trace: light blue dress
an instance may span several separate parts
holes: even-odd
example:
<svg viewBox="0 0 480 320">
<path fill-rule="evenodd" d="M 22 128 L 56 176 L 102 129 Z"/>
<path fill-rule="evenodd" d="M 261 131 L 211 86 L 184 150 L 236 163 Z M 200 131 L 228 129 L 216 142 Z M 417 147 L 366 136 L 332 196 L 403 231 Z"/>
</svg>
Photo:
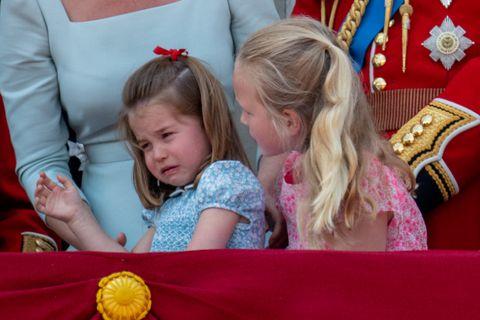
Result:
<svg viewBox="0 0 480 320">
<path fill-rule="evenodd" d="M 231 81 L 235 51 L 250 33 L 278 19 L 273 0 L 182 0 L 166 5 L 87 22 L 71 22 L 68 17 L 60 0 L 2 0 L 0 10 L 0 92 L 3 96 L 12 140 L 17 158 L 17 175 L 32 200 L 39 172 L 43 170 L 51 177 L 61 174 L 69 177 L 67 141 L 68 136 L 67 123 L 75 132 L 79 141 L 85 148 L 87 160 L 83 174 L 82 191 L 102 228 L 113 238 L 120 232 L 125 232 L 128 239 L 127 248 L 131 248 L 146 230 L 141 218 L 142 207 L 133 187 L 132 162 L 123 142 L 119 141 L 117 129 L 118 114 L 121 108 L 121 90 L 125 81 L 134 70 L 154 57 L 153 48 L 158 45 L 168 48 L 187 48 L 190 54 L 204 61 L 223 84 L 232 101 Z"/>
<path fill-rule="evenodd" d="M 263 188 L 252 172 L 238 161 L 218 161 L 206 167 L 196 189 L 191 185 L 184 188 L 177 188 L 162 206 L 154 210 L 144 210 L 143 218 L 149 228 L 153 225 L 156 229 L 151 248 L 151 252 L 162 251 L 181 251 L 186 249 L 191 240 L 197 223 L 203 211 L 209 208 L 219 208 L 231 211 L 246 219 L 250 223 L 237 223 L 231 238 L 227 244 L 227 248 L 259 249 L 264 247 L 265 225 L 264 211 L 265 207 Z"/>
</svg>

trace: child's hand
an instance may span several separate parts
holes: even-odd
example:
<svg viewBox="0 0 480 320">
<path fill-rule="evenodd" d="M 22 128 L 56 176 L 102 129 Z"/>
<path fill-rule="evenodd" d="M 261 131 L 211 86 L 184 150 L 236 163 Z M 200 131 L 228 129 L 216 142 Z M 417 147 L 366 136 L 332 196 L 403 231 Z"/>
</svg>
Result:
<svg viewBox="0 0 480 320">
<path fill-rule="evenodd" d="M 78 191 L 68 179 L 62 176 L 57 176 L 58 180 L 64 187 L 59 186 L 42 172 L 37 182 L 35 193 L 35 205 L 36 209 L 50 217 L 58 219 L 64 222 L 69 223 L 78 217 L 88 206 L 81 198 Z"/>
<path fill-rule="evenodd" d="M 273 249 L 282 249 L 287 247 L 289 243 L 288 242 L 288 235 L 287 231 L 286 222 L 282 214 L 273 206 L 268 206 L 268 203 L 265 213 L 266 218 L 269 229 L 272 233 L 269 239 L 268 248 Z"/>
</svg>

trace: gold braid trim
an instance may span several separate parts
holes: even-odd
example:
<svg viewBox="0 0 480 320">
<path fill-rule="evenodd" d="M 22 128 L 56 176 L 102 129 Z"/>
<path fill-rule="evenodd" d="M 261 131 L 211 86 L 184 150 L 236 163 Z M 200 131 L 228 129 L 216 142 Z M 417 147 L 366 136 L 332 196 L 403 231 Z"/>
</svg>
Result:
<svg viewBox="0 0 480 320">
<path fill-rule="evenodd" d="M 338 7 L 339 0 L 334 0 L 331 11 L 330 16 L 328 27 L 331 29 L 333 29 L 333 26 L 337 9 Z"/>
<path fill-rule="evenodd" d="M 359 25 L 360 25 L 367 6 L 370 0 L 354 0 L 354 1 L 344 22 L 337 36 L 339 43 L 344 49 L 348 51 L 350 45 Z"/>
<path fill-rule="evenodd" d="M 431 164 L 425 166 L 425 169 L 430 176 L 434 181 L 442 195 L 444 201 L 446 201 L 449 199 L 449 195 L 444 184 L 441 179 L 438 175 L 436 171 L 433 169 Z"/>
<path fill-rule="evenodd" d="M 437 161 L 431 164 L 439 174 L 441 177 L 446 189 L 447 189 L 449 195 L 452 196 L 456 194 L 457 192 L 455 189 L 453 182 L 452 182 L 450 177 L 441 163 Z"/>
</svg>

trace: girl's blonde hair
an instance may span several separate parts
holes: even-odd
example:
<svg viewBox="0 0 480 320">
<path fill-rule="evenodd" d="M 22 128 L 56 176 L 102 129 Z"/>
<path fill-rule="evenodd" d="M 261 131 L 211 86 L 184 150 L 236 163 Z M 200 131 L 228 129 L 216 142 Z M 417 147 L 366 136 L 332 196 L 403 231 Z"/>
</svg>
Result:
<svg viewBox="0 0 480 320">
<path fill-rule="evenodd" d="M 415 186 L 413 176 L 408 165 L 395 155 L 389 143 L 380 137 L 373 123 L 370 113 L 370 108 L 357 75 L 348 56 L 339 46 L 333 33 L 320 23 L 310 18 L 302 17 L 280 21 L 253 34 L 240 50 L 236 63 L 248 73 L 257 89 L 260 100 L 272 117 L 272 121 L 280 135 L 282 134 L 282 110 L 291 109 L 298 114 L 302 122 L 301 142 L 300 149 L 304 152 L 302 176 L 308 186 L 305 197 L 299 202 L 298 215 L 300 233 L 312 248 L 321 247 L 322 240 L 345 227 L 350 230 L 354 225 L 360 213 L 375 213 L 376 204 L 362 190 L 361 183 L 366 177 L 366 168 L 373 155 L 383 163 L 395 169 L 410 190 Z"/>
<path fill-rule="evenodd" d="M 204 67 L 200 61 L 192 57 L 180 56 L 177 61 L 172 61 L 170 57 L 161 57 L 153 59 L 134 72 L 127 81 L 123 90 L 123 101 L 124 107 L 120 115 L 120 129 L 127 142 L 134 161 L 133 179 L 136 190 L 144 207 L 150 209 L 160 206 L 174 187 L 160 183 L 148 170 L 145 163 L 144 155 L 129 124 L 129 116 L 138 108 L 147 107 L 152 104 L 162 103 L 174 106 L 180 114 L 198 117 L 211 145 L 211 151 L 202 168 L 218 160 L 238 160 L 249 167 L 248 160 L 236 131 L 229 112 L 227 100 L 222 86 L 218 80 Z M 202 170 L 195 179 L 195 185 L 199 181 Z"/>
</svg>

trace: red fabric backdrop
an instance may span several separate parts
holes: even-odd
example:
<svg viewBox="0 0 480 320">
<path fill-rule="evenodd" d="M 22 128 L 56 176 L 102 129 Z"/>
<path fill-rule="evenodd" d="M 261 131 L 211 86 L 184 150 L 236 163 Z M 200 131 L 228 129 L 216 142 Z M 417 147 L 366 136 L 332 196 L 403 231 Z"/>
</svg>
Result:
<svg viewBox="0 0 480 320">
<path fill-rule="evenodd" d="M 146 319 L 349 319 L 476 319 L 480 313 L 477 290 L 480 286 L 480 252 L 441 251 L 398 253 L 364 253 L 268 250 L 263 251 L 216 250 L 191 252 L 146 254 L 120 254 L 87 252 L 30 254 L 6 253 L 0 254 L 0 313 L 2 319 L 101 319 L 96 310 L 95 296 L 100 278 L 115 272 L 130 271 L 142 277 L 150 289 L 152 296 L 152 308 Z"/>
</svg>

